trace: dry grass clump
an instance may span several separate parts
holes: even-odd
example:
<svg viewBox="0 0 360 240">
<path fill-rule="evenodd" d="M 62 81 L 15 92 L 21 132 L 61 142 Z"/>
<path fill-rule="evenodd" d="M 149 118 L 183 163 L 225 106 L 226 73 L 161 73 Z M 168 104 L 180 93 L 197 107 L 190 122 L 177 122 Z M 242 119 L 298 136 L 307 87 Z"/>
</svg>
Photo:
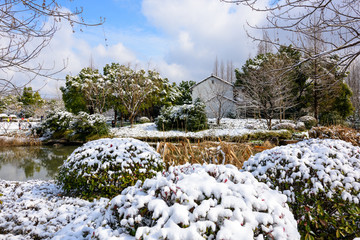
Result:
<svg viewBox="0 0 360 240">
<path fill-rule="evenodd" d="M 0 147 L 5 146 L 37 146 L 41 145 L 41 141 L 37 138 L 30 137 L 22 133 L 14 132 L 16 133 L 12 133 L 5 136 L 0 136 Z"/>
<path fill-rule="evenodd" d="M 260 146 L 254 146 L 253 144 L 245 143 L 232 143 L 224 142 L 219 139 L 219 142 L 211 142 L 209 141 L 192 143 L 187 139 L 177 143 L 161 142 L 157 145 L 157 152 L 160 153 L 166 165 L 166 167 L 188 163 L 192 164 L 197 163 L 201 164 L 205 163 L 214 164 L 230 164 L 234 165 L 240 169 L 245 161 L 252 155 L 275 146 L 268 142 L 266 142 Z"/>
<path fill-rule="evenodd" d="M 339 139 L 344 141 L 349 142 L 356 146 L 360 146 L 360 134 L 357 130 L 350 128 L 338 125 L 333 125 L 335 126 L 331 126 L 323 127 L 324 126 L 318 127 L 313 127 L 309 132 L 309 137 L 312 138 L 318 138 L 323 139 L 327 138 L 334 139 Z"/>
</svg>

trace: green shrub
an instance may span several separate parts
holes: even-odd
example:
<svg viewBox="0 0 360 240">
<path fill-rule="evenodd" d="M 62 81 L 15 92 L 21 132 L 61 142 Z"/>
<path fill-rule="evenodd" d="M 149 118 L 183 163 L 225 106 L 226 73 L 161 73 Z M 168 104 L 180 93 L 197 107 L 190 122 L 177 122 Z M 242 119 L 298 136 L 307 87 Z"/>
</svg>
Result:
<svg viewBox="0 0 360 240">
<path fill-rule="evenodd" d="M 33 133 L 35 133 L 40 136 L 46 137 L 50 137 L 54 135 L 58 138 L 63 138 L 71 127 L 73 121 L 74 121 L 75 117 L 72 113 L 64 111 L 59 110 L 51 113 L 47 116 L 45 121 L 40 124 L 41 125 L 32 129 Z"/>
<path fill-rule="evenodd" d="M 163 162 L 158 153 L 146 143 L 140 141 L 135 139 L 127 138 L 119 139 L 101 139 L 89 142 L 78 148 L 72 153 L 60 168 L 58 182 L 66 193 L 72 195 L 79 195 L 85 198 L 102 197 L 110 197 L 120 193 L 126 187 L 133 185 L 139 180 L 143 181 L 144 179 L 153 177 L 158 171 L 162 171 L 163 167 Z"/>
<path fill-rule="evenodd" d="M 150 119 L 148 117 L 144 116 L 139 118 L 139 122 L 143 124 L 144 123 L 149 123 L 150 121 Z"/>
<path fill-rule="evenodd" d="M 317 122 L 317 121 L 314 117 L 310 116 L 303 116 L 299 118 L 299 121 L 304 123 L 306 128 L 306 129 L 310 129 L 314 126 L 316 126 Z"/>
<path fill-rule="evenodd" d="M 193 131 L 197 131 L 202 130 L 207 128 L 207 119 L 205 109 L 205 104 L 199 100 L 196 100 L 194 104 L 187 104 L 176 106 L 172 106 L 167 108 L 163 108 L 155 122 L 159 130 L 178 130 Z"/>
<path fill-rule="evenodd" d="M 143 183 L 125 189 L 122 194 L 112 199 L 106 213 L 107 220 L 111 227 L 135 236 L 135 239 L 284 239 L 295 240 L 300 238 L 295 220 L 286 203 L 286 196 L 257 181 L 250 173 L 242 172 L 232 165 L 215 165 L 211 164 L 199 165 L 186 165 L 170 167 L 169 171 L 147 180 Z"/>
<path fill-rule="evenodd" d="M 56 111 L 47 116 L 46 120 L 37 127 L 33 129 L 33 133 L 35 133 L 40 136 L 49 138 L 58 139 L 77 140 L 86 141 L 93 138 L 98 138 L 109 134 L 109 127 L 106 123 L 105 117 L 99 114 L 90 115 L 84 112 L 81 112 L 77 115 L 64 111 Z"/>
<path fill-rule="evenodd" d="M 323 140 L 317 139 L 311 139 L 300 143 L 270 149 L 257 154 L 244 163 L 243 170 L 251 172 L 258 180 L 266 183 L 271 187 L 280 191 L 288 196 L 288 203 L 294 215 L 298 222 L 298 227 L 303 239 L 352 239 L 360 236 L 360 148 L 343 141 L 327 139 Z"/>
<path fill-rule="evenodd" d="M 102 115 L 98 114 L 94 114 L 90 115 L 88 113 L 84 112 L 80 112 L 76 117 L 71 127 L 74 131 L 72 138 L 76 140 L 81 140 L 85 141 L 96 135 L 97 136 L 104 136 L 109 134 L 109 128 L 107 124 L 106 123 L 106 118 Z"/>
</svg>

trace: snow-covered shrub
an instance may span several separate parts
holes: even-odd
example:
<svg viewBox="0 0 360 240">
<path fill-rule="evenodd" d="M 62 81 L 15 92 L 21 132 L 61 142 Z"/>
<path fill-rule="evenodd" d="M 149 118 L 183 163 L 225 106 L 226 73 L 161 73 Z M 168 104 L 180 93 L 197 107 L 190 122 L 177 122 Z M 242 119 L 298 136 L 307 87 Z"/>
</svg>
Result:
<svg viewBox="0 0 360 240">
<path fill-rule="evenodd" d="M 158 117 L 155 122 L 159 130 L 170 130 L 174 129 L 190 131 L 197 131 L 202 130 L 207 128 L 207 119 L 205 109 L 205 104 L 198 99 L 194 104 L 187 104 L 167 107 L 162 109 Z"/>
<path fill-rule="evenodd" d="M 140 123 L 149 123 L 150 121 L 150 119 L 148 117 L 144 116 L 142 117 L 140 117 L 139 120 Z"/>
<path fill-rule="evenodd" d="M 109 134 L 109 127 L 107 126 L 105 117 L 99 114 L 90 115 L 84 112 L 81 112 L 77 115 L 64 111 L 56 111 L 49 114 L 44 122 L 41 123 L 39 127 L 35 128 L 34 131 L 39 136 L 49 137 L 57 139 L 62 138 L 74 140 L 82 140 L 82 141 L 90 139 L 94 136 L 103 136 Z"/>
<path fill-rule="evenodd" d="M 295 129 L 299 131 L 303 131 L 306 130 L 306 127 L 304 122 L 303 122 L 300 121 L 296 123 Z"/>
<path fill-rule="evenodd" d="M 295 130 L 296 125 L 294 123 L 286 122 L 282 122 L 284 123 L 279 123 L 273 126 L 272 129 L 273 130 L 287 129 L 288 130 Z"/>
<path fill-rule="evenodd" d="M 66 111 L 58 110 L 53 112 L 52 112 L 47 116 L 45 121 L 44 121 L 37 127 L 33 129 L 34 133 L 35 133 L 40 136 L 60 138 L 64 136 L 67 131 L 69 131 L 73 120 L 75 119 L 75 116 L 71 113 Z"/>
<path fill-rule="evenodd" d="M 304 123 L 306 128 L 309 129 L 310 129 L 314 126 L 316 126 L 317 122 L 317 121 L 314 117 L 306 115 L 307 116 L 303 116 L 299 118 L 299 121 Z"/>
<path fill-rule="evenodd" d="M 272 190 L 264 184 L 259 182 L 249 173 L 239 172 L 237 168 L 231 165 L 191 165 L 188 164 L 169 168 L 170 171 L 159 174 L 155 178 L 146 180 L 143 184 L 139 183 L 126 189 L 111 201 L 107 211 L 106 217 L 113 228 L 121 231 L 125 231 L 139 239 L 269 239 L 299 239 L 300 235 L 297 231 L 297 224 L 286 203 L 286 196 Z"/>
<path fill-rule="evenodd" d="M 356 236 L 360 236 L 360 148 L 343 141 L 327 139 L 323 140 L 317 139 L 310 139 L 295 144 L 273 148 L 257 154 L 244 163 L 243 170 L 250 172 L 260 181 L 268 184 L 271 188 L 276 189 L 288 196 L 288 202 L 298 222 L 299 231 L 305 239 L 310 239 L 314 237 L 318 239 L 352 239 Z"/>
<path fill-rule="evenodd" d="M 67 194 L 72 194 L 81 195 L 87 198 L 102 196 L 109 197 L 120 193 L 125 188 L 134 184 L 139 180 L 143 180 L 150 178 L 163 169 L 163 163 L 159 154 L 151 147 L 146 143 L 135 139 L 127 138 L 110 139 L 106 138 L 89 142 L 78 148 L 72 153 L 60 168 L 58 179 L 59 183 Z"/>
<path fill-rule="evenodd" d="M 94 114 L 90 115 L 88 113 L 84 112 L 80 112 L 76 117 L 71 127 L 74 131 L 72 138 L 79 140 L 87 140 L 94 136 L 104 136 L 108 134 L 109 132 L 109 128 L 107 124 L 106 123 L 106 118 L 102 115 L 98 114 Z"/>
</svg>

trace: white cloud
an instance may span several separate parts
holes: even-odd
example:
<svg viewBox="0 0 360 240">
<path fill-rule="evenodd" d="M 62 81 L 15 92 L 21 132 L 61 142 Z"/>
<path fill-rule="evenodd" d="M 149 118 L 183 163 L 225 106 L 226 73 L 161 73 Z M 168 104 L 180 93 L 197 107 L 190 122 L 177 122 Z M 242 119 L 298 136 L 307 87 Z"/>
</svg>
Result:
<svg viewBox="0 0 360 240">
<path fill-rule="evenodd" d="M 131 50 L 126 48 L 121 42 L 111 46 L 105 46 L 102 44 L 93 47 L 86 39 L 86 34 L 73 34 L 73 30 L 67 23 L 63 23 L 60 28 L 56 33 L 50 43 L 32 63 L 33 66 L 40 63 L 46 68 L 51 70 L 48 72 L 60 70 L 66 64 L 66 68 L 60 73 L 55 75 L 55 77 L 61 80 L 46 79 L 41 77 L 34 78 L 29 85 L 33 87 L 34 90 L 39 90 L 43 97 L 62 97 L 59 88 L 65 84 L 65 75 L 77 75 L 82 68 L 90 66 L 92 61 L 97 69 L 98 67 L 100 71 L 105 64 L 113 62 L 118 62 L 123 63 L 136 61 L 136 56 Z M 28 82 L 29 77 L 20 73 L 15 73 L 13 77 L 17 84 L 22 85 Z M 79 36 L 85 36 L 84 38 L 79 38 Z"/>
<path fill-rule="evenodd" d="M 240 67 L 249 56 L 251 54 L 256 51 L 254 45 L 247 35 L 244 29 L 244 25 L 248 22 L 253 25 L 261 23 L 264 19 L 263 13 L 253 12 L 250 8 L 240 5 L 226 4 L 216 0 L 144 0 L 142 5 L 144 14 L 153 25 L 167 34 L 169 40 L 172 44 L 164 58 L 168 64 L 175 64 L 189 70 L 191 79 L 197 81 L 201 80 L 212 72 L 213 64 L 216 57 L 222 61 L 232 60 L 236 67 Z M 181 80 L 174 75 L 174 81 Z"/>
<path fill-rule="evenodd" d="M 97 28 L 87 28 L 84 33 L 78 32 L 74 34 L 72 29 L 66 22 L 62 23 L 61 29 L 57 32 L 48 48 L 39 56 L 38 60 L 50 68 L 56 63 L 57 69 L 61 67 L 63 60 L 67 60 L 67 68 L 61 73 L 56 76 L 63 80 L 67 74 L 76 75 L 81 69 L 90 65 L 91 59 L 95 67 L 101 70 L 106 63 L 117 62 L 122 64 L 131 63 L 146 68 L 155 68 L 163 77 L 167 77 L 171 81 L 179 82 L 183 80 L 190 80 L 199 81 L 211 74 L 215 58 L 225 61 L 232 60 L 236 68 L 240 67 L 250 55 L 256 52 L 255 44 L 248 38 L 243 26 L 249 21 L 252 25 L 261 24 L 265 17 L 260 13 L 253 12 L 247 7 L 240 5 L 226 4 L 216 0 L 142 0 L 142 11 L 148 22 L 156 31 L 146 30 L 144 25 L 131 29 L 105 25 Z M 58 81 L 49 80 L 46 86 L 41 89 L 42 94 L 48 96 L 61 96 L 58 88 L 66 82 L 62 80 Z M 33 81 L 31 85 L 35 89 L 44 85 L 45 80 L 40 78 Z M 20 74 L 15 74 L 16 81 L 24 81 Z M 105 36 L 109 41 L 104 41 Z"/>
</svg>

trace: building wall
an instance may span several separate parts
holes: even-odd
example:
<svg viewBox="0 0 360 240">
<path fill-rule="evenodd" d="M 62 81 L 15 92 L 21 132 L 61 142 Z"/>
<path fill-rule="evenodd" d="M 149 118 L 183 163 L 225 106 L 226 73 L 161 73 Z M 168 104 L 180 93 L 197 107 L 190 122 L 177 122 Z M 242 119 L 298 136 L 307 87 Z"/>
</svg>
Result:
<svg viewBox="0 0 360 240">
<path fill-rule="evenodd" d="M 216 77 L 212 76 L 202 81 L 193 87 L 192 96 L 193 101 L 199 97 L 206 105 L 206 110 L 208 118 L 216 118 L 220 113 L 224 118 L 230 113 L 236 114 L 236 106 L 233 101 L 234 97 L 234 86 L 221 80 Z"/>
</svg>

